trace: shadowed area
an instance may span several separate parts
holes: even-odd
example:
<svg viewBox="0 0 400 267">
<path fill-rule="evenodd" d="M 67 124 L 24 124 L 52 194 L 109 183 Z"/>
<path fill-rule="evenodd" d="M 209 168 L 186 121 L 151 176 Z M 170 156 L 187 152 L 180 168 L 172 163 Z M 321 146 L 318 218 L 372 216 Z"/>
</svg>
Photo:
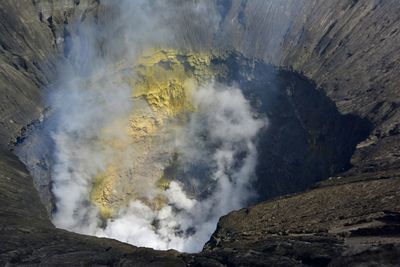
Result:
<svg viewBox="0 0 400 267">
<path fill-rule="evenodd" d="M 259 61 L 251 61 L 232 56 L 226 59 L 230 71 L 228 76 L 229 80 L 221 78 L 228 83 L 238 83 L 256 111 L 260 114 L 265 114 L 269 119 L 269 128 L 258 136 L 258 151 L 257 179 L 256 186 L 260 201 L 277 196 L 304 190 L 314 183 L 347 170 L 351 167 L 350 160 L 358 143 L 368 137 L 372 129 L 372 123 L 353 115 L 341 115 L 338 111 L 334 102 L 327 97 L 322 88 L 316 88 L 315 83 L 296 73 L 264 64 Z"/>
</svg>

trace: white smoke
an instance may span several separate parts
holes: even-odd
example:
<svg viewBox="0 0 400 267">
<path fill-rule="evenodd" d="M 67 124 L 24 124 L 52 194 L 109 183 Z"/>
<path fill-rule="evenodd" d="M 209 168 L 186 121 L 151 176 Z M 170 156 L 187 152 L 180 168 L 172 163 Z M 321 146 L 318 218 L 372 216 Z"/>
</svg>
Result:
<svg viewBox="0 0 400 267">
<path fill-rule="evenodd" d="M 127 118 L 131 109 L 131 103 L 130 99 L 131 91 L 130 86 L 104 81 L 100 87 L 88 88 L 85 82 L 78 78 L 70 81 L 52 97 L 53 107 L 56 111 L 56 123 L 55 130 L 51 133 L 54 143 L 55 157 L 52 169 L 53 192 L 57 199 L 57 212 L 54 216 L 53 220 L 57 227 L 71 229 L 82 229 L 78 231 L 85 232 L 86 222 L 97 223 L 94 219 L 96 215 L 91 209 L 80 208 L 88 199 L 89 194 L 95 175 L 102 171 L 113 158 L 114 150 L 106 146 L 104 142 L 99 142 L 99 130 L 111 124 L 116 120 Z M 116 136 L 120 139 L 128 138 L 121 129 L 114 129 L 105 137 L 112 141 Z M 81 225 L 82 218 L 86 218 L 85 225 Z"/>
<path fill-rule="evenodd" d="M 128 148 L 116 156 L 116 151 L 107 145 L 114 139 L 123 140 L 130 138 L 120 127 L 108 127 L 127 120 L 132 109 L 131 88 L 118 73 L 109 70 L 121 61 L 134 62 L 135 56 L 144 48 L 177 43 L 184 46 L 185 40 L 179 40 L 181 27 L 186 27 L 184 21 L 193 20 L 212 32 L 217 30 L 219 19 L 212 6 L 201 1 L 186 1 L 181 5 L 171 1 L 109 1 L 103 2 L 105 6 L 114 10 L 109 21 L 99 29 L 98 25 L 83 23 L 77 26 L 77 34 L 71 36 L 68 58 L 68 63 L 60 68 L 61 80 L 49 98 L 49 104 L 54 111 L 50 136 L 54 142 L 54 162 L 52 168 L 53 193 L 56 198 L 56 211 L 53 215 L 53 222 L 58 227 L 86 234 L 113 238 L 139 246 L 151 247 L 157 249 L 174 249 L 190 252 L 199 251 L 214 231 L 219 218 L 230 211 L 243 207 L 253 195 L 251 186 L 257 162 L 256 137 L 261 128 L 266 127 L 266 120 L 257 117 L 239 89 L 214 83 L 198 88 L 192 96 L 197 111 L 190 115 L 188 121 L 176 135 L 176 140 L 171 144 L 180 154 L 180 163 L 185 169 L 195 165 L 206 166 L 209 171 L 202 180 L 192 177 L 178 177 L 180 181 L 172 181 L 167 190 L 162 191 L 167 203 L 159 210 L 155 210 L 143 201 L 135 200 L 104 224 L 99 217 L 99 211 L 91 202 L 89 196 L 94 177 L 116 158 L 127 159 L 125 164 L 129 164 L 129 157 L 136 152 Z M 184 189 L 189 185 L 197 186 L 205 183 L 210 183 L 208 192 L 204 197 L 196 199 Z M 156 188 L 143 187 L 147 190 L 143 194 L 153 195 Z M 209 34 L 197 28 L 203 42 Z M 107 127 L 107 133 L 98 131 Z"/>
<path fill-rule="evenodd" d="M 193 98 L 199 110 L 191 115 L 190 121 L 177 136 L 176 146 L 183 155 L 188 164 L 194 164 L 201 158 L 206 158 L 213 171 L 212 178 L 216 183 L 212 192 L 204 199 L 196 200 L 189 197 L 178 182 L 172 182 L 165 193 L 168 205 L 158 211 L 153 210 L 140 201 L 135 201 L 115 219 L 108 221 L 105 229 L 97 229 L 96 235 L 115 238 L 135 245 L 150 247 L 158 249 L 175 249 L 180 251 L 193 252 L 200 251 L 215 229 L 218 219 L 230 211 L 243 207 L 253 195 L 251 183 L 255 178 L 254 174 L 257 158 L 257 151 L 254 143 L 258 132 L 266 125 L 265 119 L 256 118 L 246 100 L 239 89 L 211 84 L 198 89 Z M 199 135 L 207 134 L 207 140 L 200 140 Z M 203 149 L 211 145 L 216 147 L 212 151 Z"/>
<path fill-rule="evenodd" d="M 98 129 L 115 119 L 126 116 L 129 111 L 129 103 L 124 103 L 130 89 L 117 85 L 84 89 L 78 86 L 70 88 L 59 98 L 64 100 L 58 103 L 58 126 L 53 135 L 55 146 L 55 164 L 53 168 L 53 192 L 57 199 L 57 211 L 52 218 L 55 225 L 62 228 L 86 234 L 113 238 L 139 246 L 151 247 L 157 249 L 175 249 L 180 251 L 193 252 L 199 251 L 214 231 L 219 218 L 230 211 L 243 207 L 253 195 L 251 185 L 255 178 L 254 173 L 257 160 L 257 151 L 255 146 L 256 136 L 260 129 L 266 125 L 266 120 L 256 117 L 240 90 L 212 83 L 198 89 L 193 96 L 193 101 L 198 110 L 190 116 L 189 121 L 177 134 L 174 146 L 182 155 L 182 165 L 192 165 L 201 161 L 212 170 L 211 178 L 215 181 L 212 192 L 204 199 L 195 200 L 184 191 L 182 184 L 173 181 L 163 193 L 167 199 L 166 204 L 161 210 L 155 210 L 138 200 L 134 201 L 114 218 L 107 221 L 105 228 L 101 227 L 98 211 L 90 202 L 89 198 L 93 177 L 113 159 L 113 150 L 101 145 L 97 142 Z M 101 90 L 115 93 L 115 98 L 111 101 L 102 98 Z M 193 183 L 201 181 L 190 180 Z"/>
</svg>

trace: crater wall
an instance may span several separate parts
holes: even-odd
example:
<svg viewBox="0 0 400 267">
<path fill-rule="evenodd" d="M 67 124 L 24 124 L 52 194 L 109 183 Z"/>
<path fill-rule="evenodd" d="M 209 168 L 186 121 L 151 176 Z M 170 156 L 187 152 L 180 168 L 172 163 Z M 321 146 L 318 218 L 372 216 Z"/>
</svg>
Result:
<svg viewBox="0 0 400 267">
<path fill-rule="evenodd" d="M 400 167 L 399 154 L 400 115 L 399 110 L 400 5 L 394 0 L 330 0 L 234 1 L 225 0 L 208 3 L 216 6 L 222 18 L 215 33 L 199 26 L 195 27 L 188 16 L 183 21 L 180 32 L 185 38 L 185 45 L 200 49 L 237 50 L 247 57 L 262 59 L 266 62 L 301 73 L 316 83 L 336 105 L 342 114 L 353 114 L 373 122 L 372 134 L 358 145 L 352 159 L 353 168 L 320 184 L 318 189 L 282 200 L 274 200 L 228 215 L 222 219 L 216 233 L 203 253 L 195 255 L 181 255 L 173 252 L 165 254 L 148 250 L 138 250 L 113 241 L 86 237 L 55 230 L 43 215 L 44 211 L 26 170 L 15 157 L 6 152 L 1 152 L 0 177 L 3 191 L 0 197 L 1 225 L 1 240 L 7 240 L 0 254 L 0 262 L 16 264 L 62 263 L 75 264 L 113 264 L 148 263 L 150 258 L 156 259 L 155 263 L 169 266 L 239 264 L 252 263 L 326 265 L 330 263 L 340 265 L 354 265 L 359 262 L 394 264 L 400 252 L 398 237 L 399 195 L 391 188 L 397 188 Z M 5 0 L 0 2 L 0 144 L 3 149 L 11 149 L 41 117 L 44 110 L 42 94 L 55 77 L 55 62 L 66 53 L 70 21 L 77 19 L 102 19 L 106 14 L 97 1 L 53 1 Z M 295 209 L 297 218 L 303 218 L 304 231 L 292 233 L 291 216 L 285 216 Z M 265 212 L 271 213 L 274 218 L 264 217 Z M 247 221 L 256 221 L 252 228 Z M 353 210 L 363 215 L 355 216 Z"/>
</svg>

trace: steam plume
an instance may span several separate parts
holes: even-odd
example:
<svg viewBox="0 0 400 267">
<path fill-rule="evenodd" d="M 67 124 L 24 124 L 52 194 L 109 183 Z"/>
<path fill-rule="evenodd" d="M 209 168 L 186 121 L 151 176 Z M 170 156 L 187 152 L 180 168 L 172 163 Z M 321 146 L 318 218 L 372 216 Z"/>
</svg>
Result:
<svg viewBox="0 0 400 267">
<path fill-rule="evenodd" d="M 182 169 L 192 169 L 199 166 L 207 170 L 202 178 L 186 176 L 171 182 L 166 190 L 162 193 L 167 202 L 159 211 L 140 199 L 133 200 L 115 216 L 104 223 L 99 217 L 99 210 L 91 203 L 89 196 L 95 175 L 103 171 L 113 159 L 118 158 L 126 165 L 130 164 L 129 158 L 138 151 L 128 148 L 118 152 L 108 145 L 114 140 L 129 140 L 128 136 L 119 122 L 127 120 L 132 109 L 131 88 L 123 79 L 123 73 L 113 72 L 111 79 L 110 69 L 122 60 L 133 62 L 140 51 L 147 47 L 168 46 L 185 46 L 183 23 L 188 17 L 209 30 L 198 29 L 199 37 L 198 43 L 207 43 L 208 38 L 218 29 L 220 19 L 212 4 L 199 1 L 185 1 L 181 4 L 171 1 L 136 1 L 110 1 L 103 2 L 107 9 L 112 9 L 110 23 L 101 25 L 84 22 L 76 26 L 77 34 L 70 37 L 68 51 L 68 62 L 60 68 L 60 81 L 49 97 L 49 104 L 54 111 L 49 130 L 54 147 L 52 171 L 53 193 L 56 198 L 56 211 L 53 215 L 53 222 L 58 227 L 86 234 L 115 238 L 135 245 L 163 249 L 174 249 L 191 252 L 199 251 L 215 229 L 219 217 L 232 210 L 243 207 L 253 195 L 251 186 L 257 161 L 256 138 L 260 129 L 266 126 L 266 119 L 257 117 L 239 89 L 212 82 L 196 89 L 191 99 L 198 111 L 192 113 L 171 142 L 164 145 L 171 146 L 178 152 Z M 206 195 L 196 198 L 186 190 L 190 187 L 209 186 Z M 151 185 L 145 185 L 142 191 L 150 197 L 160 190 Z M 108 128 L 106 134 L 98 129 Z M 136 177 L 136 181 L 147 182 Z"/>
<path fill-rule="evenodd" d="M 143 203 L 139 201 L 135 201 L 125 210 L 120 213 L 118 218 L 108 222 L 106 229 L 97 231 L 96 235 L 111 237 L 137 245 L 151 247 L 158 249 L 167 249 L 171 248 L 189 252 L 199 251 L 215 229 L 219 217 L 232 210 L 243 207 L 252 195 L 251 183 L 254 179 L 254 173 L 257 156 L 255 144 L 255 139 L 258 132 L 266 123 L 264 119 L 256 118 L 252 112 L 248 103 L 238 88 L 227 88 L 221 85 L 211 84 L 198 89 L 194 96 L 194 101 L 198 107 L 198 112 L 192 114 L 190 121 L 177 137 L 176 146 L 186 160 L 183 164 L 192 164 L 205 159 L 209 159 L 206 164 L 213 170 L 211 176 L 216 184 L 211 193 L 204 199 L 196 200 L 189 197 L 178 182 L 171 182 L 169 189 L 164 192 L 169 204 L 158 211 L 154 211 Z M 204 149 L 212 146 L 212 150 Z M 199 137 L 206 135 L 207 139 Z M 157 221 L 157 228 L 153 223 Z"/>
</svg>

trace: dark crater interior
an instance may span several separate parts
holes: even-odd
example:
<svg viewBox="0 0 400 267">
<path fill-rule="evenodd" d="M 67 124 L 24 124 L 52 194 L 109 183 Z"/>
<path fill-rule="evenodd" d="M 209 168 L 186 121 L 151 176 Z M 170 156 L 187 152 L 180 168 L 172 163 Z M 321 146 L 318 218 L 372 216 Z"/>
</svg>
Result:
<svg viewBox="0 0 400 267">
<path fill-rule="evenodd" d="M 220 81 L 229 84 L 236 84 L 240 87 L 252 106 L 259 114 L 268 116 L 270 126 L 260 134 L 258 141 L 258 163 L 256 172 L 258 179 L 255 186 L 258 194 L 257 202 L 275 197 L 304 190 L 317 182 L 347 170 L 351 167 L 350 160 L 358 143 L 368 137 L 373 126 L 368 120 L 360 118 L 354 115 L 343 115 L 339 113 L 334 102 L 329 99 L 321 89 L 316 87 L 315 83 L 311 81 L 302 75 L 289 70 L 284 70 L 256 60 L 249 60 L 237 55 L 232 55 L 223 60 L 223 64 L 230 67 L 228 78 L 220 78 Z M 213 63 L 220 63 L 218 59 Z"/>
</svg>

